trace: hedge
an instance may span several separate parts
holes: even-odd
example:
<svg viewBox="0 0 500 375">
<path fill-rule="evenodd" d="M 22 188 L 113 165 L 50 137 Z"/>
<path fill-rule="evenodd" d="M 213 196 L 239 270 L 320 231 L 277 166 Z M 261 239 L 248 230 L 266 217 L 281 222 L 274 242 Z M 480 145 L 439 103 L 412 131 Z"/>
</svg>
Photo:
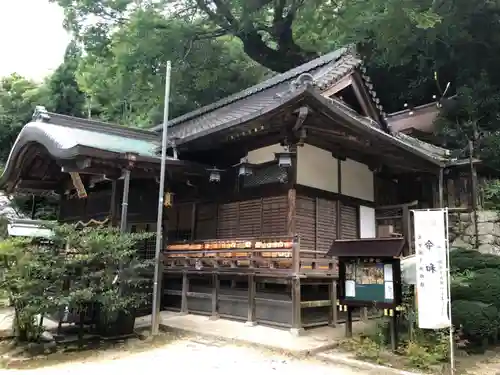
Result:
<svg viewBox="0 0 500 375">
<path fill-rule="evenodd" d="M 462 337 L 468 340 L 470 344 L 484 349 L 490 341 L 496 342 L 500 328 L 499 310 L 494 306 L 479 302 L 474 301 L 456 300 L 452 302 L 452 315 L 453 323 L 456 328 L 461 330 Z"/>
<path fill-rule="evenodd" d="M 463 272 L 467 270 L 474 271 L 491 268 L 500 270 L 500 257 L 496 255 L 490 254 L 483 254 L 475 250 L 453 249 L 450 253 L 450 258 L 451 268 L 452 272 Z"/>
</svg>

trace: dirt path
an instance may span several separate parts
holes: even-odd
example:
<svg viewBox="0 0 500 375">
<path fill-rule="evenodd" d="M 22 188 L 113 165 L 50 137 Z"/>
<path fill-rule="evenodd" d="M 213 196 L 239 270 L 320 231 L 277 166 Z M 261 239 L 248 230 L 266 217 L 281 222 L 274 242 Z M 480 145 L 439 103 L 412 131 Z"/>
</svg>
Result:
<svg viewBox="0 0 500 375">
<path fill-rule="evenodd" d="M 308 360 L 295 359 L 251 348 L 224 343 L 211 341 L 201 338 L 181 338 L 167 345 L 136 353 L 130 353 L 127 349 L 99 354 L 98 358 L 93 358 L 29 370 L 0 370 L 0 375 L 85 375 L 94 374 L 147 375 L 162 371 L 169 371 L 169 367 L 174 368 L 178 372 L 181 368 L 183 373 L 194 374 L 202 370 L 205 375 L 220 374 L 243 374 L 266 375 L 270 374 L 297 375 L 309 374 L 320 375 L 383 375 L 372 373 L 366 373 L 356 370 Z"/>
</svg>

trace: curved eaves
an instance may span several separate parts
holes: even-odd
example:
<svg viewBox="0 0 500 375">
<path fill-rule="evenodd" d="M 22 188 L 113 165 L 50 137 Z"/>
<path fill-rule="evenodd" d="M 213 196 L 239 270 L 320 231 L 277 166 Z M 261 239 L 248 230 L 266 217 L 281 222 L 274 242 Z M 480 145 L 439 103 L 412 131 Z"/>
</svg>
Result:
<svg viewBox="0 0 500 375">
<path fill-rule="evenodd" d="M 23 157 L 28 149 L 30 144 L 37 144 L 42 146 L 47 150 L 50 155 L 56 159 L 67 159 L 75 156 L 75 152 L 77 148 L 76 144 L 70 147 L 65 147 L 65 148 L 51 137 L 42 129 L 38 123 L 29 123 L 24 126 L 17 138 L 11 150 L 4 169 L 3 173 L 0 177 L 0 189 L 4 190 L 8 186 L 9 182 L 13 182 L 17 180 L 21 171 L 20 165 L 21 166 Z"/>
</svg>

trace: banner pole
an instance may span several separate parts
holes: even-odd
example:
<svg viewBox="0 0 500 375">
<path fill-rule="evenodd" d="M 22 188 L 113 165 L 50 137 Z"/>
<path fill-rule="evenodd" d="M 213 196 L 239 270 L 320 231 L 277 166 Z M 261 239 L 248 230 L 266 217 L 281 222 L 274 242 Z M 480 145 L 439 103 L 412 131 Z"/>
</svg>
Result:
<svg viewBox="0 0 500 375">
<path fill-rule="evenodd" d="M 451 265 L 450 258 L 449 235 L 449 226 L 448 207 L 444 208 L 445 220 L 445 232 L 446 236 L 445 241 L 446 246 L 447 264 L 447 279 L 448 283 L 447 287 L 448 291 L 448 312 L 450 323 L 449 333 L 450 355 L 450 374 L 453 375 L 455 374 L 455 363 L 454 336 L 454 332 L 452 320 L 451 287 Z"/>
</svg>

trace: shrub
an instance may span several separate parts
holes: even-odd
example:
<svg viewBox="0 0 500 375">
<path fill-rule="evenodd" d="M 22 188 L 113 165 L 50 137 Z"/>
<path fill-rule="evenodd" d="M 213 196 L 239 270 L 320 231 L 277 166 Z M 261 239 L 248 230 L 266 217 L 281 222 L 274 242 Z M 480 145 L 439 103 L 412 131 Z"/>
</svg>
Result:
<svg viewBox="0 0 500 375">
<path fill-rule="evenodd" d="M 493 305 L 500 309 L 500 270 L 494 269 L 482 269 L 473 273 L 466 279 L 459 283 L 456 282 L 452 283 L 452 300 L 456 300 L 477 301 L 489 305 Z"/>
<path fill-rule="evenodd" d="M 456 300 L 452 302 L 452 313 L 453 323 L 456 328 L 459 328 L 464 338 L 474 345 L 484 349 L 490 340 L 496 341 L 500 327 L 499 311 L 494 305 L 474 301 Z"/>
<path fill-rule="evenodd" d="M 150 271 L 153 262 L 138 258 L 136 243 L 152 235 L 147 233 L 121 233 L 115 228 L 100 227 L 80 229 L 70 225 L 53 225 L 54 236 L 48 241 L 17 241 L 7 240 L 0 242 L 0 269 L 4 275 L 0 282 L 0 287 L 7 292 L 10 300 L 14 306 L 17 337 L 19 341 L 34 340 L 39 338 L 41 325 L 35 326 L 35 316 L 52 314 L 67 308 L 72 312 L 80 315 L 80 337 L 83 337 L 83 328 L 85 315 L 89 308 L 99 307 L 104 323 L 114 324 L 123 315 L 133 315 L 133 311 L 144 302 L 145 296 L 141 289 L 146 281 L 144 274 Z"/>
<path fill-rule="evenodd" d="M 500 257 L 496 255 L 490 254 L 483 254 L 475 250 L 454 249 L 450 253 L 450 260 L 452 273 L 468 271 L 475 271 L 485 269 L 500 269 Z"/>
</svg>

